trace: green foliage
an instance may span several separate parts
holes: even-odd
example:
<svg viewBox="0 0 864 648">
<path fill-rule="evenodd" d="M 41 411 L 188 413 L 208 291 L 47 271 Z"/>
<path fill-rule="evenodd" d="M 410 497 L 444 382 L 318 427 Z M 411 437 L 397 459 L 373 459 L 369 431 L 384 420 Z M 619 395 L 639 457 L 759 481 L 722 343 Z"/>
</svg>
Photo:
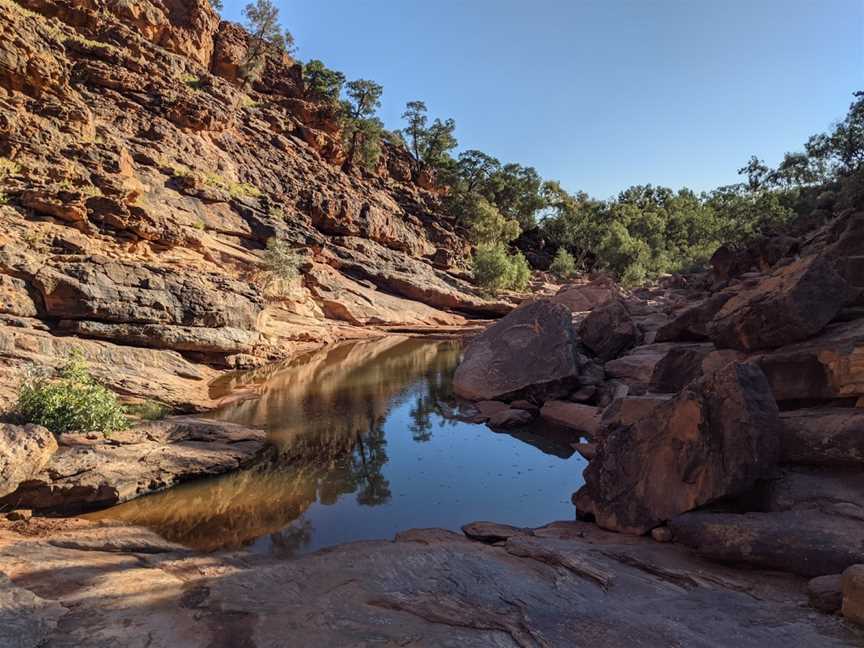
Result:
<svg viewBox="0 0 864 648">
<path fill-rule="evenodd" d="M 281 295 L 287 294 L 290 290 L 290 286 L 300 274 L 299 268 L 304 259 L 302 255 L 298 253 L 284 240 L 272 237 L 267 242 L 263 260 L 264 269 L 263 286 L 265 290 L 269 290 Z"/>
<path fill-rule="evenodd" d="M 8 176 L 18 174 L 21 170 L 20 165 L 14 161 L 4 157 L 0 157 L 0 182 Z"/>
<path fill-rule="evenodd" d="M 37 378 L 24 382 L 20 389 L 15 411 L 16 415 L 25 422 L 41 425 L 56 433 L 74 431 L 108 433 L 128 427 L 128 422 L 123 408 L 118 402 L 115 394 L 97 382 L 90 374 L 86 363 L 80 353 L 75 353 L 61 369 L 57 379 Z"/>
<path fill-rule="evenodd" d="M 495 243 L 486 243 L 479 245 L 474 255 L 472 268 L 474 280 L 480 285 L 493 293 L 503 289 L 522 290 L 527 287 L 531 274 L 530 267 L 521 252 L 509 253 L 504 243 L 499 242 Z"/>
<path fill-rule="evenodd" d="M 496 207 L 483 197 L 475 193 L 463 192 L 456 192 L 447 199 L 449 211 L 456 216 L 468 228 L 471 241 L 476 244 L 493 243 L 500 242 L 507 243 L 517 238 L 522 231 L 517 220 L 506 218 Z"/>
<path fill-rule="evenodd" d="M 406 146 L 414 161 L 415 171 L 418 173 L 427 168 L 439 169 L 448 167 L 451 160 L 449 152 L 457 146 L 457 141 L 454 134 L 455 130 L 455 123 L 453 119 L 442 120 L 437 118 L 430 125 L 428 121 L 426 104 L 421 101 L 411 101 L 406 104 L 406 109 L 402 116 L 408 126 L 399 133 L 406 143 Z"/>
<path fill-rule="evenodd" d="M 362 166 L 369 170 L 373 169 L 377 164 L 381 149 L 380 143 L 384 124 L 374 115 L 381 104 L 382 86 L 370 80 L 359 79 L 346 84 L 347 99 L 343 102 L 343 139 L 348 152 L 346 163 L 351 166 L 358 158 Z"/>
<path fill-rule="evenodd" d="M 125 409 L 130 416 L 143 420 L 152 421 L 161 420 L 172 414 L 172 408 L 164 404 L 151 400 L 147 400 L 141 403 L 127 405 Z"/>
<path fill-rule="evenodd" d="M 346 78 L 341 72 L 329 69 L 320 60 L 314 59 L 307 62 L 303 67 L 303 75 L 305 87 L 308 94 L 320 100 L 335 102 L 339 99 Z"/>
<path fill-rule="evenodd" d="M 215 11 L 220 12 L 222 11 L 224 7 L 223 4 L 222 0 L 209 0 L 211 6 Z"/>
<path fill-rule="evenodd" d="M 557 251 L 549 269 L 552 273 L 563 279 L 566 279 L 576 274 L 577 267 L 575 258 L 566 248 L 560 247 Z"/>
<path fill-rule="evenodd" d="M 256 0 L 244 6 L 243 13 L 246 20 L 245 26 L 250 33 L 250 42 L 245 56 L 240 66 L 239 75 L 242 81 L 242 89 L 246 88 L 259 78 L 264 66 L 266 56 L 268 52 L 293 54 L 295 50 L 294 38 L 290 32 L 282 28 L 279 21 L 279 10 L 271 0 Z"/>
</svg>

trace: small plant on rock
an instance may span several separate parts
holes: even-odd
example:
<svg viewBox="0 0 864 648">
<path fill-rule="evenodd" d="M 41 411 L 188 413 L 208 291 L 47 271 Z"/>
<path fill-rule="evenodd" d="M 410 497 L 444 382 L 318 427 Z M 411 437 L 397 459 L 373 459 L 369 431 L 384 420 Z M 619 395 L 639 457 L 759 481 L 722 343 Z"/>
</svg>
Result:
<svg viewBox="0 0 864 648">
<path fill-rule="evenodd" d="M 263 285 L 264 289 L 281 295 L 288 294 L 291 286 L 300 274 L 299 266 L 303 263 L 303 256 L 293 249 L 286 241 L 273 237 L 267 241 L 266 250 L 264 254 L 264 262 Z"/>
<path fill-rule="evenodd" d="M 125 411 L 118 401 L 116 395 L 93 378 L 80 352 L 74 352 L 60 370 L 57 378 L 37 377 L 25 381 L 21 386 L 14 413 L 24 422 L 41 425 L 58 434 L 73 431 L 108 433 L 128 427 Z"/>
</svg>

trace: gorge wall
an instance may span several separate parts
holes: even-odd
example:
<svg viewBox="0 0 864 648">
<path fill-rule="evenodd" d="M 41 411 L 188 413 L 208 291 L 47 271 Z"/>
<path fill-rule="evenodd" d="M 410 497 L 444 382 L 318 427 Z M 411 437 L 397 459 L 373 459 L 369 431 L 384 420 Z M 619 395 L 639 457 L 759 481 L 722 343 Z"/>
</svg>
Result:
<svg viewBox="0 0 864 648">
<path fill-rule="evenodd" d="M 98 0 L 0 0 L 0 407 L 10 404 L 21 376 L 34 368 L 61 364 L 73 348 L 83 351 L 98 378 L 123 395 L 146 397 L 189 410 L 210 404 L 206 385 L 219 369 L 257 366 L 313 344 L 366 334 L 369 327 L 463 325 L 467 319 L 507 313 L 509 303 L 486 300 L 466 279 L 469 246 L 452 219 L 441 211 L 439 193 L 428 175 L 413 177 L 407 153 L 386 144 L 375 171 L 347 167 L 334 107 L 307 98 L 300 65 L 289 58 L 269 56 L 259 80 L 244 93 L 237 75 L 251 37 L 238 25 L 220 20 L 206 0 L 143 0 L 129 3 Z M 263 249 L 273 236 L 303 254 L 300 277 L 286 295 L 272 294 L 262 276 Z"/>
</svg>

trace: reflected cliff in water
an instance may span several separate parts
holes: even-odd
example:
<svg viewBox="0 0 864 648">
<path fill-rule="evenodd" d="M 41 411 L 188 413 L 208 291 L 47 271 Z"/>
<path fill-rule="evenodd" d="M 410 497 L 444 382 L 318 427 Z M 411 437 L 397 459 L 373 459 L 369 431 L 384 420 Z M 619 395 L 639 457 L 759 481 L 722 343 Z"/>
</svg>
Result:
<svg viewBox="0 0 864 648">
<path fill-rule="evenodd" d="M 374 341 L 349 343 L 303 356 L 287 364 L 232 376 L 213 387 L 217 392 L 254 391 L 259 397 L 236 402 L 212 414 L 213 418 L 267 429 L 274 446 L 274 457 L 249 469 L 218 478 L 185 484 L 165 492 L 136 500 L 90 516 L 117 519 L 153 527 L 167 538 L 203 550 L 251 545 L 253 549 L 286 557 L 346 541 L 369 538 L 391 538 L 399 529 L 431 525 L 454 529 L 469 521 L 482 518 L 528 526 L 573 517 L 569 496 L 580 484 L 584 461 L 572 452 L 567 439 L 530 430 L 504 434 L 458 420 L 450 383 L 461 352 L 457 343 L 390 337 Z"/>
</svg>

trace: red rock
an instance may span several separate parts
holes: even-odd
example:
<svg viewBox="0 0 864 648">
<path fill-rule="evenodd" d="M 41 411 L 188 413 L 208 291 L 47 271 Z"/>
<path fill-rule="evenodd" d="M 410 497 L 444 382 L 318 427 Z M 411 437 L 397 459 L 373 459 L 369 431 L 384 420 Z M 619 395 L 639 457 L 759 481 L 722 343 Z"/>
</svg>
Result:
<svg viewBox="0 0 864 648">
<path fill-rule="evenodd" d="M 864 465 L 864 408 L 816 408 L 812 409 L 795 410 L 782 413 L 783 429 L 783 462 L 796 463 L 815 465 Z"/>
<path fill-rule="evenodd" d="M 597 431 L 600 419 L 600 411 L 595 407 L 564 401 L 557 401 L 553 400 L 545 402 L 540 411 L 540 416 L 545 420 L 577 430 L 590 436 Z"/>
<path fill-rule="evenodd" d="M 528 411 L 520 409 L 505 409 L 490 416 L 486 424 L 493 428 L 509 428 L 522 426 L 530 422 L 534 419 L 534 414 Z"/>
<path fill-rule="evenodd" d="M 692 383 L 676 397 L 658 406 L 650 416 L 630 426 L 613 428 L 599 448 L 597 456 L 585 471 L 585 488 L 594 504 L 594 513 L 599 525 L 607 529 L 640 535 L 675 516 L 720 498 L 745 492 L 759 479 L 773 475 L 779 454 L 779 414 L 765 377 L 756 366 L 741 364 L 730 364 L 711 375 Z"/>
<path fill-rule="evenodd" d="M 462 362 L 456 370 L 453 384 L 455 393 L 466 399 L 483 400 L 508 397 L 532 389 L 544 392 L 565 386 L 570 387 L 580 371 L 575 345 L 576 339 L 569 311 L 564 306 L 546 301 L 538 301 L 523 306 L 495 323 L 470 342 Z"/>
<path fill-rule="evenodd" d="M 842 605 L 842 576 L 839 574 L 834 574 L 813 578 L 808 582 L 807 589 L 809 604 L 816 609 L 830 614 L 839 611 Z"/>
<path fill-rule="evenodd" d="M 719 348 L 731 348 L 746 351 L 778 347 L 808 338 L 822 330 L 842 308 L 846 301 L 847 284 L 827 259 L 821 256 L 810 256 L 778 269 L 751 288 L 743 290 L 726 302 L 711 322 L 708 332 Z"/>
<path fill-rule="evenodd" d="M 639 332 L 633 320 L 627 310 L 621 302 L 616 300 L 594 308 L 578 329 L 583 344 L 602 360 L 610 360 L 618 356 L 625 350 L 635 345 L 639 338 Z"/>
<path fill-rule="evenodd" d="M 619 297 L 620 291 L 616 284 L 611 279 L 603 277 L 586 284 L 569 284 L 560 288 L 558 292 L 551 300 L 556 303 L 564 304 L 573 312 L 581 312 L 590 311 Z"/>
<path fill-rule="evenodd" d="M 692 381 L 710 374 L 731 362 L 743 362 L 746 358 L 744 353 L 729 349 L 717 350 L 710 344 L 702 346 L 690 346 L 671 349 L 655 366 L 652 376 L 650 387 L 651 391 L 663 393 L 675 393 L 679 391 Z"/>
<path fill-rule="evenodd" d="M 35 425 L 20 426 L 0 423 L 0 498 L 16 490 L 20 484 L 33 478 L 46 467 L 57 450 L 58 445 L 53 435 L 46 428 Z"/>
<path fill-rule="evenodd" d="M 843 597 L 842 610 L 843 616 L 848 620 L 859 625 L 864 626 L 864 564 L 850 566 L 842 573 L 842 593 Z"/>
</svg>

